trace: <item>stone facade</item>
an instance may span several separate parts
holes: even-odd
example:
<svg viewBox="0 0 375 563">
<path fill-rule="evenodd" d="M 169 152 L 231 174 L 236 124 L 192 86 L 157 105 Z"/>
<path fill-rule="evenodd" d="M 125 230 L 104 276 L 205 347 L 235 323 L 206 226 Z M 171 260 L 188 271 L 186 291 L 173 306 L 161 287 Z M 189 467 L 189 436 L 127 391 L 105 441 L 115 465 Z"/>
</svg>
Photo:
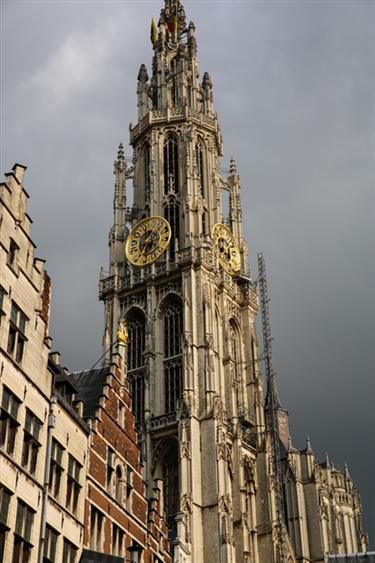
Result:
<svg viewBox="0 0 375 563">
<path fill-rule="evenodd" d="M 151 73 L 141 64 L 137 84 L 138 116 L 136 125 L 130 125 L 130 141 L 133 151 L 133 165 L 128 167 L 122 144 L 115 161 L 114 220 L 109 236 L 109 271 L 100 274 L 99 295 L 104 304 L 104 330 L 103 345 L 108 365 L 120 321 L 126 323 L 129 334 L 127 357 L 129 381 L 145 467 L 145 478 L 150 488 L 155 478 L 164 480 L 164 499 L 174 561 L 181 563 L 301 561 L 323 561 L 326 553 L 343 549 L 364 550 L 366 541 L 361 525 L 358 495 L 342 491 L 347 503 L 334 506 L 328 525 L 322 509 L 328 497 L 331 505 L 336 494 L 331 475 L 307 453 L 286 449 L 281 463 L 286 493 L 283 503 L 284 521 L 278 522 L 275 476 L 272 467 L 272 447 L 266 421 L 255 322 L 259 307 L 258 292 L 251 280 L 247 257 L 247 244 L 243 236 L 240 180 L 234 158 L 226 175 L 221 171 L 220 161 L 223 151 L 220 127 L 214 110 L 212 81 L 207 72 L 200 79 L 194 23 L 187 23 L 183 6 L 176 0 L 165 0 L 158 24 L 152 33 L 153 56 Z M 132 265 L 124 256 L 124 245 L 130 232 L 139 221 L 150 216 L 162 216 L 170 223 L 172 237 L 168 250 L 154 262 L 141 266 Z M 225 224 L 230 230 L 240 252 L 241 269 L 234 277 L 220 265 L 219 250 L 210 234 L 216 223 Z M 127 206 L 126 180 L 133 181 L 133 206 Z M 285 413 L 280 411 L 280 439 L 287 433 Z M 334 523 L 341 519 L 342 544 L 338 543 Z M 345 475 L 345 487 L 354 489 Z M 229 201 L 227 210 L 223 202 L 224 196 Z"/>
<path fill-rule="evenodd" d="M 34 257 L 35 247 L 30 237 L 30 219 L 26 211 L 28 197 L 23 182 L 25 167 L 17 163 L 0 186 L 0 431 L 0 561 L 7 563 L 73 563 L 89 561 L 94 555 L 102 561 L 138 560 L 147 563 L 159 561 L 171 562 L 166 525 L 163 518 L 162 483 L 156 480 L 149 495 L 146 499 L 140 455 L 128 387 L 126 369 L 121 355 L 114 356 L 114 361 L 108 369 L 71 374 L 60 364 L 59 354 L 50 352 L 51 339 L 48 332 L 51 282 L 44 268 L 44 261 Z"/>
</svg>

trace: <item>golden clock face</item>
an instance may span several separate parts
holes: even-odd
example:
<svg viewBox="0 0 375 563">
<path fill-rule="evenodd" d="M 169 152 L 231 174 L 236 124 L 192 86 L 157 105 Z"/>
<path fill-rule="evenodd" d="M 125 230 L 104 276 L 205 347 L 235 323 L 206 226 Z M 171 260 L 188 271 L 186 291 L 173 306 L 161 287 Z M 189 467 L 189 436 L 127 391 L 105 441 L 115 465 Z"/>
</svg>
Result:
<svg viewBox="0 0 375 563">
<path fill-rule="evenodd" d="M 219 251 L 219 262 L 226 272 L 232 275 L 240 272 L 240 254 L 239 249 L 230 230 L 223 224 L 218 223 L 214 225 L 212 232 L 212 238 Z"/>
<path fill-rule="evenodd" d="M 157 216 L 152 216 L 144 219 L 137 223 L 128 236 L 125 247 L 125 254 L 130 263 L 136 266 L 142 266 L 149 265 L 162 255 L 167 248 L 169 244 L 171 236 L 171 229 L 168 221 L 161 217 Z"/>
</svg>

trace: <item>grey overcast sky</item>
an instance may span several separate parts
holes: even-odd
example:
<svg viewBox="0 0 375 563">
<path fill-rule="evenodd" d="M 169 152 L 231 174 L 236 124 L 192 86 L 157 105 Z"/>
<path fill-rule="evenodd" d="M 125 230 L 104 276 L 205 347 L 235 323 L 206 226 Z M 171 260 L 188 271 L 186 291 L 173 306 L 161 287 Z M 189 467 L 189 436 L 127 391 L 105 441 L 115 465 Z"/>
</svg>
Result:
<svg viewBox="0 0 375 563">
<path fill-rule="evenodd" d="M 374 309 L 375 254 L 374 133 L 375 3 L 371 1 L 226 1 L 184 1 L 187 17 L 196 23 L 201 74 L 210 72 L 224 141 L 224 168 L 233 154 L 241 176 L 245 227 L 254 278 L 256 275 L 256 253 L 262 250 L 267 260 L 275 366 L 281 400 L 288 409 L 295 446 L 304 447 L 305 434 L 309 434 L 316 454 L 322 459 L 326 450 L 338 467 L 346 463 L 362 495 L 366 526 L 371 535 L 375 529 L 374 484 L 374 397 Z M 88 368 L 101 356 L 102 308 L 97 296 L 99 267 L 108 265 L 107 238 L 112 219 L 113 163 L 120 140 L 127 144 L 129 121 L 136 121 L 136 78 L 141 62 L 150 67 L 152 52 L 149 37 L 151 15 L 157 19 L 163 1 L 1 1 L 1 172 L 7 172 L 16 161 L 27 165 L 26 188 L 30 195 L 29 211 L 34 221 L 32 235 L 53 279 L 52 337 L 69 370 Z"/>
</svg>

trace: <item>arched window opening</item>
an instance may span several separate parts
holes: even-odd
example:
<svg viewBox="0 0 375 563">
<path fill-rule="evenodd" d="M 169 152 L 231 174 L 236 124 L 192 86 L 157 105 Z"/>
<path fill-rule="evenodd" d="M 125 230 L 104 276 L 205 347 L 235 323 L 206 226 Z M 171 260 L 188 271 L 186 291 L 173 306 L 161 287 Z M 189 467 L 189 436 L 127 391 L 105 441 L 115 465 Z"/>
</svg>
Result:
<svg viewBox="0 0 375 563">
<path fill-rule="evenodd" d="M 136 425 L 139 426 L 143 420 L 144 404 L 145 358 L 144 359 L 145 341 L 145 319 L 142 313 L 138 312 L 134 312 L 128 319 L 127 324 L 129 339 L 128 341 L 127 352 L 128 376 L 130 384 L 130 389 L 132 397 L 132 404 Z"/>
<path fill-rule="evenodd" d="M 177 530 L 175 518 L 179 510 L 179 478 L 178 455 L 178 449 L 176 444 L 176 447 L 170 447 L 163 460 L 162 469 L 162 475 L 164 486 L 164 507 L 166 511 L 167 519 L 167 523 L 169 531 L 169 540 L 175 539 L 177 534 Z"/>
<path fill-rule="evenodd" d="M 165 413 L 175 412 L 178 407 L 181 398 L 182 388 L 182 347 L 181 343 L 183 330 L 182 313 L 182 308 L 181 303 L 174 301 L 170 301 L 167 306 L 164 313 L 164 365 L 165 387 Z"/>
<path fill-rule="evenodd" d="M 205 185 L 204 178 L 203 145 L 202 141 L 198 141 L 195 148 L 195 153 L 197 170 L 198 180 L 198 185 L 200 193 L 204 198 Z"/>
<path fill-rule="evenodd" d="M 165 193 L 173 192 L 178 194 L 179 188 L 179 182 L 178 159 L 178 145 L 177 140 L 175 136 L 169 136 L 164 143 L 164 189 Z"/>
<path fill-rule="evenodd" d="M 144 177 L 144 188 L 145 200 L 147 201 L 149 197 L 150 193 L 150 147 L 149 143 L 146 143 L 143 150 L 143 155 Z"/>
<path fill-rule="evenodd" d="M 177 70 L 177 63 L 175 59 L 172 59 L 170 69 L 171 67 L 171 75 L 172 79 L 171 88 L 171 104 L 175 107 L 177 107 L 178 103 L 178 91 Z"/>
<path fill-rule="evenodd" d="M 239 341 L 239 335 L 237 329 L 231 321 L 230 335 L 231 357 L 233 362 L 234 370 L 234 378 L 239 382 L 240 374 L 240 363 L 241 359 Z"/>
<path fill-rule="evenodd" d="M 176 242 L 178 247 L 180 224 L 180 213 L 179 204 L 174 201 L 165 207 L 164 212 L 165 219 L 168 221 L 171 227 L 171 239 L 169 253 L 171 259 L 174 259 L 175 254 Z"/>
</svg>

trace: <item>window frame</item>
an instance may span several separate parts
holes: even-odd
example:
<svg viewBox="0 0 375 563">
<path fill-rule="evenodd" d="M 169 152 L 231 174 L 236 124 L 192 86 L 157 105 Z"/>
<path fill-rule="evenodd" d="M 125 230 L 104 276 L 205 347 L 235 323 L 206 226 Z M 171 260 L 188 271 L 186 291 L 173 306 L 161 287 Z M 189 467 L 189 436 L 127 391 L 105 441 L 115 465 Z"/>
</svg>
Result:
<svg viewBox="0 0 375 563">
<path fill-rule="evenodd" d="M 28 340 L 25 333 L 27 324 L 29 320 L 27 316 L 13 299 L 12 302 L 11 313 L 9 323 L 9 328 L 7 346 L 7 352 L 17 363 L 21 364 L 24 354 L 25 344 Z"/>
<path fill-rule="evenodd" d="M 9 455 L 13 456 L 15 448 L 16 434 L 20 424 L 18 420 L 19 408 L 22 402 L 8 387 L 3 386 L 3 391 L 0 412 L 0 448 L 4 450 Z"/>
<path fill-rule="evenodd" d="M 75 457 L 70 454 L 68 456 L 67 485 L 66 492 L 66 508 L 69 510 L 75 515 L 77 514 L 79 497 L 82 486 L 80 483 L 80 478 L 82 467 L 83 467 Z"/>
<path fill-rule="evenodd" d="M 36 471 L 37 461 L 39 450 L 41 443 L 39 439 L 40 432 L 42 429 L 43 424 L 37 416 L 33 414 L 30 409 L 26 408 L 25 419 L 23 444 L 22 448 L 21 465 L 32 475 L 34 475 Z"/>
</svg>

